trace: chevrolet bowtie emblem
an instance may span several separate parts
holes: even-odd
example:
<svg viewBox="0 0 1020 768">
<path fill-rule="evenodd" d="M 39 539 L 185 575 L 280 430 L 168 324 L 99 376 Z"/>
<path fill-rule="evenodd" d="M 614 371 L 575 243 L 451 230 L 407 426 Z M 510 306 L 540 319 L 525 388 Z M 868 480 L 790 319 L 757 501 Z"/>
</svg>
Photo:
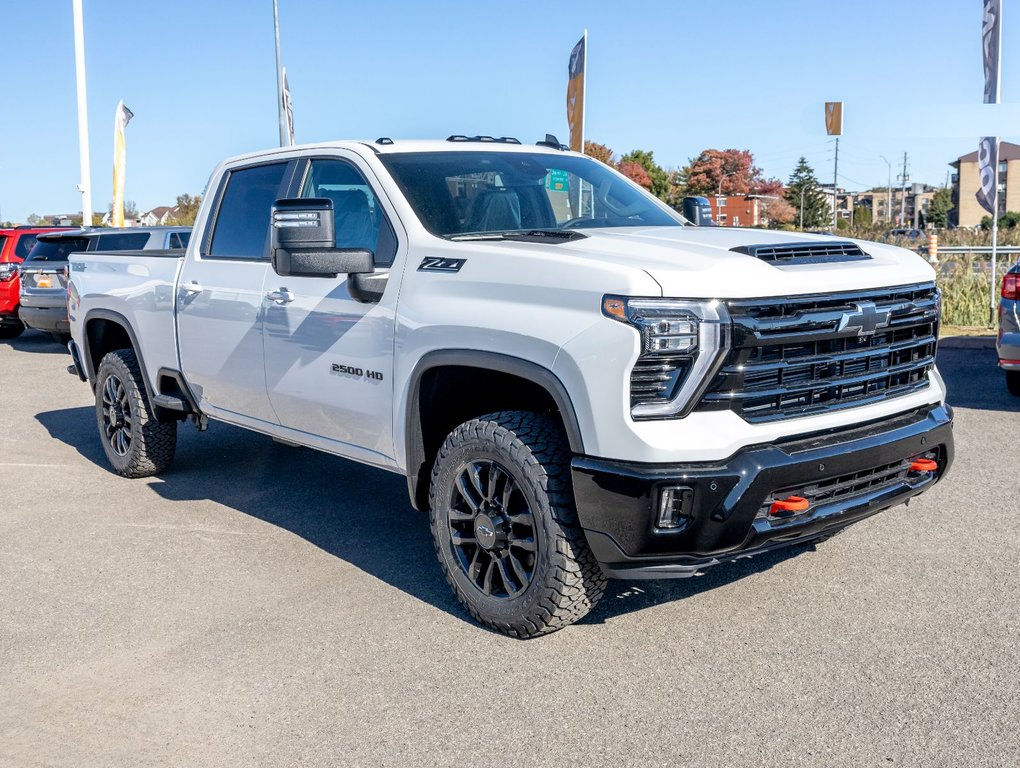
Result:
<svg viewBox="0 0 1020 768">
<path fill-rule="evenodd" d="M 856 331 L 858 336 L 862 337 L 874 334 L 877 330 L 887 327 L 890 322 L 890 310 L 879 310 L 874 302 L 853 303 L 854 311 L 843 313 L 836 332 Z"/>
</svg>

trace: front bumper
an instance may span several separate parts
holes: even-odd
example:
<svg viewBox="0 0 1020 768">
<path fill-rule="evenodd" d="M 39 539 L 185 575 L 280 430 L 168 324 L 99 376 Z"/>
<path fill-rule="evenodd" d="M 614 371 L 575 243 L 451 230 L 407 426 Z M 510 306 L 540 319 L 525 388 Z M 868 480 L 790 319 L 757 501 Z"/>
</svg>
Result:
<svg viewBox="0 0 1020 768">
<path fill-rule="evenodd" d="M 804 436 L 768 445 L 750 446 L 724 461 L 694 464 L 636 464 L 578 456 L 572 463 L 573 483 L 579 518 L 589 544 L 608 576 L 619 578 L 672 578 L 690 576 L 706 566 L 825 536 L 925 491 L 947 472 L 953 460 L 952 410 L 940 404 L 845 430 Z M 673 529 L 655 527 L 660 489 L 678 485 L 693 490 L 683 525 Z M 765 511 L 778 492 L 785 497 L 796 492 L 808 499 L 818 498 L 805 513 L 771 518 Z M 892 476 L 892 468 L 922 455 L 936 458 L 938 470 Z M 823 488 L 843 488 L 827 502 Z M 869 478 L 888 477 L 892 479 L 869 486 Z M 874 475 L 878 467 L 887 474 Z"/>
</svg>

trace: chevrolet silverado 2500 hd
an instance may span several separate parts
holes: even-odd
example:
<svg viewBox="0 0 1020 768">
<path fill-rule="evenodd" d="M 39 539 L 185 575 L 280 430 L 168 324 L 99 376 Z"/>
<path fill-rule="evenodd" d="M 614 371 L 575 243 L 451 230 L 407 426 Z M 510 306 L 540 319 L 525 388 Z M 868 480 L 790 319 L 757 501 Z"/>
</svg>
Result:
<svg viewBox="0 0 1020 768">
<path fill-rule="evenodd" d="M 131 478 L 164 472 L 173 460 L 178 422 L 219 420 L 405 475 L 412 505 L 428 512 L 438 560 L 459 600 L 476 619 L 507 634 L 532 637 L 584 617 L 603 593 L 606 578 L 686 577 L 710 565 L 825 536 L 931 488 L 953 459 L 952 417 L 934 361 L 940 306 L 932 269 L 914 253 L 888 245 L 766 230 L 695 227 L 620 174 L 593 159 L 563 150 L 551 137 L 533 147 L 508 139 L 454 136 L 445 141 L 340 142 L 272 150 L 227 160 L 214 170 L 187 252 L 86 253 L 72 256 L 68 289 L 73 370 L 93 387 L 100 440 L 114 471 Z"/>
</svg>

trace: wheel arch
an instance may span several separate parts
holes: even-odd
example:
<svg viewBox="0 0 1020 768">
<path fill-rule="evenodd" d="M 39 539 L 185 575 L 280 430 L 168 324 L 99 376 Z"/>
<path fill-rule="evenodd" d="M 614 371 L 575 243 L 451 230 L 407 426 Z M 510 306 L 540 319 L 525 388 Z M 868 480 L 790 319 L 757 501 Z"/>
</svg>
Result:
<svg viewBox="0 0 1020 768">
<path fill-rule="evenodd" d="M 108 353 L 117 349 L 130 348 L 137 357 L 142 376 L 146 396 L 151 408 L 154 390 L 147 374 L 147 370 L 139 343 L 130 323 L 124 315 L 108 309 L 93 309 L 87 314 L 83 324 L 82 345 L 82 359 L 87 379 L 95 389 L 97 371 L 102 358 Z"/>
<path fill-rule="evenodd" d="M 576 454 L 584 454 L 583 438 L 571 398 L 561 380 L 550 370 L 533 362 L 503 354 L 479 350 L 439 350 L 425 354 L 418 362 L 410 375 L 405 417 L 405 461 L 410 501 L 416 509 L 427 509 L 428 487 L 432 461 L 447 434 L 464 421 L 496 410 L 544 410 L 553 412 L 562 424 L 571 451 Z M 479 394 L 478 387 L 488 387 L 488 391 Z"/>
</svg>

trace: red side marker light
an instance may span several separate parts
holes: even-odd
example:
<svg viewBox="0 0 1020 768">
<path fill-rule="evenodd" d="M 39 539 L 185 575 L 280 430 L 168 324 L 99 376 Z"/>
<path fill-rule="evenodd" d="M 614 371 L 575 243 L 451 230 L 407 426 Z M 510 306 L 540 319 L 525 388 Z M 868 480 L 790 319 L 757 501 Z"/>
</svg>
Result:
<svg viewBox="0 0 1020 768">
<path fill-rule="evenodd" d="M 914 461 L 909 470 L 916 472 L 931 472 L 937 470 L 938 466 L 937 462 L 931 459 L 926 459 L 922 458 Z"/>
<path fill-rule="evenodd" d="M 807 510 L 810 505 L 809 501 L 803 497 L 795 496 L 790 496 L 784 499 L 774 501 L 770 508 L 770 515 L 776 515 L 791 512 L 801 512 Z"/>
</svg>

